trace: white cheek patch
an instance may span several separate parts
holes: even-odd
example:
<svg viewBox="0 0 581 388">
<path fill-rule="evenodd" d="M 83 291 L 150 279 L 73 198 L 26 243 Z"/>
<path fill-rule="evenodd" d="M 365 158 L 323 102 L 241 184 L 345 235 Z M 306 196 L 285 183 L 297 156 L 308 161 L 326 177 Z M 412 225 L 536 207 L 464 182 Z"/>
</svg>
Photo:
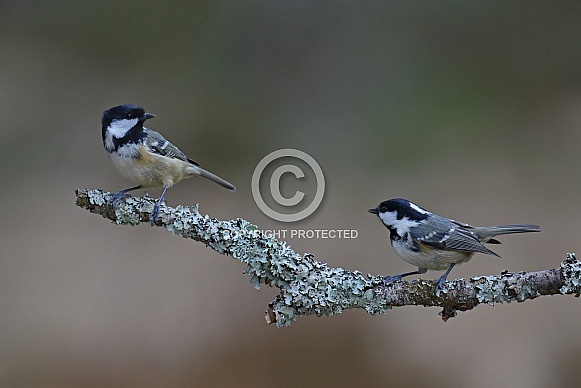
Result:
<svg viewBox="0 0 581 388">
<path fill-rule="evenodd" d="M 384 224 L 388 226 L 392 226 L 397 220 L 397 213 L 395 212 L 380 212 L 379 215 L 380 219 L 382 220 Z"/>
<path fill-rule="evenodd" d="M 112 121 L 108 129 L 109 133 L 116 138 L 121 138 L 127 134 L 127 132 L 137 124 L 139 119 L 135 118 L 133 119 L 128 119 L 116 120 Z"/>
<path fill-rule="evenodd" d="M 121 138 L 127 134 L 127 132 L 137 124 L 138 120 L 137 118 L 129 120 L 125 119 L 121 120 L 115 120 L 110 124 L 106 133 L 104 144 L 106 149 L 110 151 L 116 149 L 112 138 Z"/>
<path fill-rule="evenodd" d="M 426 214 L 431 214 L 431 213 L 414 204 L 414 203 L 409 202 L 410 207 L 420 213 L 423 214 L 428 215 Z"/>
<path fill-rule="evenodd" d="M 404 217 L 400 220 L 397 219 L 397 212 L 390 212 L 380 213 L 379 216 L 385 225 L 396 229 L 398 235 L 402 236 L 406 234 L 412 226 L 413 227 L 419 225 L 419 222 L 413 221 L 406 217 Z"/>
</svg>

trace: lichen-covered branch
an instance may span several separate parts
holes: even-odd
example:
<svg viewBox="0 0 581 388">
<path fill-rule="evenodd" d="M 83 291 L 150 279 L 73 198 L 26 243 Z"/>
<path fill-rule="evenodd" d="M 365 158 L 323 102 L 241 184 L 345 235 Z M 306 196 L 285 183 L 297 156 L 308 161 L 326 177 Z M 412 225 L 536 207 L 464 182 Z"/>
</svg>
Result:
<svg viewBox="0 0 581 388">
<path fill-rule="evenodd" d="M 260 232 L 256 226 L 242 219 L 220 221 L 199 213 L 197 207 L 173 207 L 162 206 L 156 225 L 164 227 L 174 234 L 201 242 L 221 254 L 228 255 L 246 264 L 245 273 L 250 277 L 250 281 L 258 290 L 262 284 L 279 288 L 280 294 L 268 306 L 266 320 L 279 326 L 288 326 L 301 315 L 335 315 L 346 309 L 361 308 L 373 315 L 386 313 L 390 308 L 411 305 L 442 307 L 441 316 L 444 321 L 456 315 L 456 311 L 467 311 L 482 303 L 486 304 L 520 302 L 544 295 L 569 294 L 577 296 L 581 295 L 581 263 L 570 253 L 558 268 L 534 272 L 502 273 L 498 276 L 475 277 L 467 280 L 460 279 L 444 283 L 440 293 L 436 295 L 434 282 L 420 279 L 410 282 L 401 281 L 385 285 L 381 276 L 364 275 L 357 271 L 350 271 L 340 268 L 330 268 L 327 264 L 317 261 L 312 254 L 301 255 L 293 251 L 285 242 Z M 132 225 L 150 221 L 150 214 L 156 201 L 149 196 L 128 198 L 120 208 L 114 209 L 107 206 L 107 198 L 110 193 L 95 189 L 78 189 L 77 193 L 77 205 L 119 224 Z"/>
</svg>

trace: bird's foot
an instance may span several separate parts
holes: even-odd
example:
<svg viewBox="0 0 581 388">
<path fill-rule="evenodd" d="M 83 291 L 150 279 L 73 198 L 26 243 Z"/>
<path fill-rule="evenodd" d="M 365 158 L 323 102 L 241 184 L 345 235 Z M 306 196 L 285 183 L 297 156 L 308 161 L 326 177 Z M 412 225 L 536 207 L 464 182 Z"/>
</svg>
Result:
<svg viewBox="0 0 581 388">
<path fill-rule="evenodd" d="M 387 276 L 385 276 L 383 280 L 385 285 L 393 283 L 397 281 L 399 281 L 403 278 L 403 274 L 399 274 L 401 275 Z"/>
<path fill-rule="evenodd" d="M 435 292 L 436 296 L 439 296 L 441 291 L 442 291 L 442 285 L 446 282 L 447 274 L 445 274 L 436 280 L 435 288 Z"/>
<path fill-rule="evenodd" d="M 126 198 L 130 197 L 130 196 L 126 191 L 122 190 L 117 192 L 116 192 L 109 196 L 107 204 L 108 207 L 113 209 L 115 210 L 122 206 L 125 201 Z"/>
<path fill-rule="evenodd" d="M 150 216 L 150 221 L 152 226 L 156 224 L 159 216 L 160 209 L 161 203 L 162 205 L 163 200 L 161 197 L 160 199 L 156 201 L 153 209 Z"/>
</svg>

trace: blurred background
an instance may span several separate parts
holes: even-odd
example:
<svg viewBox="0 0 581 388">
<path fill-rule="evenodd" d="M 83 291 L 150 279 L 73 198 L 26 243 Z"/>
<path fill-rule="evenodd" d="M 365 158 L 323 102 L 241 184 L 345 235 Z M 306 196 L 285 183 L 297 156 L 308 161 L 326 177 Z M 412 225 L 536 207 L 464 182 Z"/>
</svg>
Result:
<svg viewBox="0 0 581 388">
<path fill-rule="evenodd" d="M 158 228 L 116 226 L 75 206 L 74 189 L 84 187 L 114 191 L 134 185 L 115 172 L 101 144 L 101 111 L 122 103 L 139 104 L 158 117 L 148 122 L 206 168 L 237 185 L 235 194 L 199 178 L 184 182 L 167 192 L 168 205 L 200 205 L 200 212 L 221 219 L 244 218 L 264 229 L 357 229 L 357 239 L 286 239 L 297 253 L 313 252 L 320 261 L 365 273 L 388 275 L 412 270 L 389 246 L 387 230 L 366 210 L 391 197 L 405 197 L 434 212 L 472 224 L 539 223 L 544 233 L 504 237 L 495 250 L 503 259 L 480 255 L 452 272 L 450 279 L 512 271 L 533 271 L 557 267 L 569 252 L 579 252 L 581 109 L 581 5 L 577 2 L 443 2 L 173 1 L 36 1 L 0 2 L 0 175 L 3 183 L 0 192 L 0 385 L 8 387 L 107 387 L 428 386 L 570 386 L 578 382 L 581 353 L 581 310 L 576 297 L 546 297 L 520 304 L 481 306 L 443 324 L 436 308 L 405 307 L 374 318 L 363 311 L 348 311 L 336 317 L 306 317 L 283 329 L 265 323 L 263 312 L 278 290 L 266 287 L 257 292 L 248 282 L 241 263 Z M 311 217 L 291 225 L 269 219 L 253 202 L 250 183 L 255 166 L 267 154 L 280 148 L 294 148 L 312 155 L 324 171 L 327 187 L 322 205 Z M 300 186 L 300 181 L 290 179 L 287 191 Z M 431 272 L 422 276 L 432 280 L 442 274 Z"/>
</svg>

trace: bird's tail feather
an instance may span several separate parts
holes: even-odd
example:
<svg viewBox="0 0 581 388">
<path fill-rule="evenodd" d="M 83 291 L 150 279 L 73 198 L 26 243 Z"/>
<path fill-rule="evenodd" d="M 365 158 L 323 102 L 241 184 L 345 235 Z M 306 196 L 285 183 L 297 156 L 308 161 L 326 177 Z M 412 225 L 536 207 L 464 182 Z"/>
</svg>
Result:
<svg viewBox="0 0 581 388">
<path fill-rule="evenodd" d="M 215 183 L 219 184 L 220 185 L 226 189 L 231 191 L 235 191 L 236 190 L 235 186 L 223 179 L 214 174 L 207 171 L 201 168 L 199 168 L 199 175 L 210 180 Z"/>
<path fill-rule="evenodd" d="M 497 235 L 504 234 L 519 233 L 536 232 L 540 232 L 541 228 L 537 225 L 529 224 L 511 224 L 507 225 L 502 225 L 491 227 Z"/>
<path fill-rule="evenodd" d="M 501 243 L 496 240 L 492 238 L 499 235 L 519 233 L 538 232 L 542 231 L 538 225 L 528 224 L 510 224 L 508 225 L 504 225 L 485 227 L 476 227 L 474 231 L 480 238 L 481 242 L 497 243 Z"/>
</svg>

